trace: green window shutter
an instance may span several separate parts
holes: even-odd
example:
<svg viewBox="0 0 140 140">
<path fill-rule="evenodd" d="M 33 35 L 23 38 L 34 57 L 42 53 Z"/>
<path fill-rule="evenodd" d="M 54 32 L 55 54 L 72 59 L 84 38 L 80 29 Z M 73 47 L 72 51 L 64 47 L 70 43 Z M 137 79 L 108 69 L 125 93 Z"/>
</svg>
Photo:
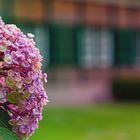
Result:
<svg viewBox="0 0 140 140">
<path fill-rule="evenodd" d="M 140 67 L 140 33 L 139 31 L 136 35 L 136 60 L 135 61 L 137 62 L 135 63 L 137 67 Z"/>
<path fill-rule="evenodd" d="M 120 65 L 130 65 L 134 64 L 135 60 L 135 56 L 136 44 L 136 33 L 134 31 L 126 30 L 119 30 L 115 31 L 115 59 L 114 57 L 115 64 Z"/>
<path fill-rule="evenodd" d="M 17 27 L 21 29 L 21 31 L 25 34 L 30 33 L 34 34 L 34 25 L 33 24 L 23 23 L 16 23 Z"/>
<path fill-rule="evenodd" d="M 46 67 L 49 63 L 50 56 L 48 55 L 50 55 L 49 52 L 50 51 L 49 48 L 49 30 L 46 26 L 40 25 L 39 25 L 35 27 L 35 35 L 36 47 L 38 47 L 42 56 L 43 56 L 43 69 L 47 68 Z"/>
<path fill-rule="evenodd" d="M 79 55 L 77 55 L 78 59 L 77 57 L 78 63 L 79 66 L 83 66 L 84 64 L 83 60 L 84 62 L 84 48 L 85 44 L 84 46 L 85 42 L 84 40 L 85 36 L 85 29 L 83 28 L 79 28 L 78 32 L 77 33 L 77 41 L 78 39 L 77 44 L 77 49 L 78 47 L 77 51 L 78 50 L 77 54 Z"/>
<path fill-rule="evenodd" d="M 50 33 L 51 35 L 51 58 L 50 56 L 51 60 L 51 64 L 54 65 L 72 65 L 76 63 L 75 59 L 75 55 L 76 51 L 75 52 L 74 37 L 74 28 L 70 26 L 56 25 L 54 26 L 52 26 L 51 29 Z"/>
</svg>

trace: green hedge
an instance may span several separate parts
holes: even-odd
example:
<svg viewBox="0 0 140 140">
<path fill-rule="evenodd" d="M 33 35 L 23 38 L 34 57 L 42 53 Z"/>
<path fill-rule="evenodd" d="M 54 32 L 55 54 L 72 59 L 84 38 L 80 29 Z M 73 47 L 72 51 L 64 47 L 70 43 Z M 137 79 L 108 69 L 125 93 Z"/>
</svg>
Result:
<svg viewBox="0 0 140 140">
<path fill-rule="evenodd" d="M 134 77 L 127 77 L 127 78 L 125 77 L 121 78 L 123 77 L 119 78 L 121 77 L 117 77 L 113 79 L 112 82 L 112 92 L 115 100 L 124 101 L 140 101 L 140 78 Z"/>
</svg>

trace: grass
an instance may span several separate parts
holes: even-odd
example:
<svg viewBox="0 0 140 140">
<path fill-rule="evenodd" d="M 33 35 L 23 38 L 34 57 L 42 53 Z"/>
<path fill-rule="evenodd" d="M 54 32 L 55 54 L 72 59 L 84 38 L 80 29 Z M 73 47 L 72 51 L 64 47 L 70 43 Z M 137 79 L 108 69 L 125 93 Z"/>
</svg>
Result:
<svg viewBox="0 0 140 140">
<path fill-rule="evenodd" d="M 31 140 L 140 140 L 140 104 L 110 104 L 106 105 L 91 106 L 73 107 L 50 107 L 47 109 L 45 109 L 43 114 L 44 118 L 43 119 L 40 123 L 39 128 L 35 133 L 30 139 Z"/>
</svg>

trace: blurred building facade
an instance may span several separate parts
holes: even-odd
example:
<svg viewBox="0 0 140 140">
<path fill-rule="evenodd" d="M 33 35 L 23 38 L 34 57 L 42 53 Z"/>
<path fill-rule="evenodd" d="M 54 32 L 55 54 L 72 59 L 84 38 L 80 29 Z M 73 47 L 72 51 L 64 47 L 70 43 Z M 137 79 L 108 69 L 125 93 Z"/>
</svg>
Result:
<svg viewBox="0 0 140 140">
<path fill-rule="evenodd" d="M 135 75 L 135 74 L 140 76 L 139 70 L 140 58 L 140 1 L 138 0 L 73 0 L 0 0 L 0 14 L 6 23 L 13 23 L 20 27 L 24 33 L 30 32 L 35 34 L 36 45 L 40 50 L 44 58 L 43 63 L 44 70 L 47 70 L 49 74 L 49 83 L 54 82 L 49 87 L 49 92 L 48 92 L 53 103 L 77 103 L 105 101 L 112 99 L 112 88 L 111 90 L 112 79 L 117 75 L 122 76 Z"/>
<path fill-rule="evenodd" d="M 116 66 L 135 66 L 139 65 L 140 61 L 140 2 L 137 0 L 118 0 L 117 1 L 111 0 L 9 0 L 0 0 L 0 14 L 6 22 L 11 23 L 15 23 L 19 27 L 25 32 L 33 32 L 36 36 L 37 47 L 39 47 L 44 58 L 44 67 L 49 66 L 55 66 L 59 67 L 64 66 L 81 67 L 86 69 L 103 68 L 108 68 Z"/>
</svg>

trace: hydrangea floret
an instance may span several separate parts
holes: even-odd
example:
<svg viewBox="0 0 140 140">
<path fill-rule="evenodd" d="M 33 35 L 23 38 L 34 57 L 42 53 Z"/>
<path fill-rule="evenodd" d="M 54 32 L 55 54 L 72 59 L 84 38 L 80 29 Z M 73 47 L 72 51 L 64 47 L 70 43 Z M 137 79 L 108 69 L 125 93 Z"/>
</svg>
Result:
<svg viewBox="0 0 140 140">
<path fill-rule="evenodd" d="M 47 105 L 48 101 L 48 96 L 47 98 L 46 92 L 43 85 L 43 82 L 47 82 L 47 74 L 42 72 L 41 67 L 42 56 L 40 54 L 39 49 L 35 47 L 34 36 L 33 34 L 29 33 L 26 35 L 18 28 L 12 24 L 5 24 L 0 17 L 0 108 L 7 112 L 10 117 L 9 123 L 12 127 L 12 131 L 18 136 L 19 140 L 22 140 L 23 138 L 27 138 L 32 135 L 36 128 L 38 128 L 38 124 L 42 117 L 42 110 L 44 105 Z"/>
</svg>

